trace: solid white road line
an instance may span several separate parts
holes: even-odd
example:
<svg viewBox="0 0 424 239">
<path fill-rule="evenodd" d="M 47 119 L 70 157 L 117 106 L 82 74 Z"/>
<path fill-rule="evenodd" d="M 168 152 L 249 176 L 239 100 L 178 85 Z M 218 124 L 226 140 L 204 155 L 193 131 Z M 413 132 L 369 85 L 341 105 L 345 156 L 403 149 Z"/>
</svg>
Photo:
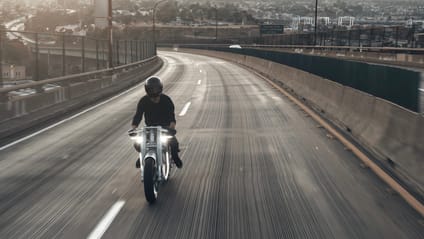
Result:
<svg viewBox="0 0 424 239">
<path fill-rule="evenodd" d="M 57 126 L 73 119 L 96 108 L 110 102 L 111 101 L 133 90 L 138 87 L 139 87 L 140 84 L 136 86 L 109 99 L 96 105 L 89 108 L 81 112 L 63 120 L 54 124 L 34 133 L 24 137 L 20 139 L 8 144 L 1 147 L 0 146 L 0 151 L 1 151 L 17 144 L 31 138 L 44 132 Z"/>
<path fill-rule="evenodd" d="M 190 102 L 186 103 L 186 104 L 183 109 L 179 115 L 179 116 L 183 116 L 187 113 L 189 106 L 190 108 L 191 102 Z"/>
<path fill-rule="evenodd" d="M 86 238 L 88 239 L 100 239 L 108 228 L 114 219 L 120 211 L 124 205 L 125 201 L 120 200 L 113 205 L 107 213 L 102 219 L 96 227 L 94 231 Z"/>
</svg>

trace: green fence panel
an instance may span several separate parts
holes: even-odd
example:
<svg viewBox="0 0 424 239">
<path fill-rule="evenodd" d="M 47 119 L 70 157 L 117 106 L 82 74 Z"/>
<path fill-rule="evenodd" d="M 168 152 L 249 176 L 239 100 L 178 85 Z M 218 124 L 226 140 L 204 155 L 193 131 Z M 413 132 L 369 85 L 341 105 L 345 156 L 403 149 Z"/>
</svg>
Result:
<svg viewBox="0 0 424 239">
<path fill-rule="evenodd" d="M 205 47 L 191 47 L 197 48 L 242 54 L 261 58 L 282 64 L 302 70 L 359 90 L 392 102 L 416 112 L 419 110 L 419 86 L 421 79 L 420 73 L 415 71 L 391 66 L 378 65 L 319 56 L 313 56 L 300 54 L 270 51 L 259 49 L 244 49 L 217 47 Z"/>
</svg>

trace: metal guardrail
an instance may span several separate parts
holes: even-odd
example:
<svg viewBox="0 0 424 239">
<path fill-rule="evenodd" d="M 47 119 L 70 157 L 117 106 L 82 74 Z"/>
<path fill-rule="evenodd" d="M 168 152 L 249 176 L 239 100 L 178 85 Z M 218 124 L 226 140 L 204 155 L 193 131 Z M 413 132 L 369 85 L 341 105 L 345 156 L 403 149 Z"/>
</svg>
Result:
<svg viewBox="0 0 424 239">
<path fill-rule="evenodd" d="M 259 49 L 282 52 L 310 55 L 330 57 L 339 59 L 364 62 L 378 64 L 412 68 L 419 70 L 424 69 L 424 48 L 406 48 L 384 47 L 369 47 L 347 46 L 321 46 L 299 45 L 271 45 L 249 44 L 232 45 L 230 44 L 159 44 L 158 47 L 175 48 L 182 47 L 191 48 L 189 47 L 199 48 L 229 48 L 252 49 Z"/>
<path fill-rule="evenodd" d="M 137 62 L 125 65 L 115 67 L 101 70 L 83 73 L 70 75 L 38 81 L 29 83 L 22 84 L 10 87 L 0 88 L 0 101 L 4 102 L 9 100 L 9 93 L 13 91 L 17 91 L 22 89 L 26 89 L 30 88 L 35 90 L 35 93 L 43 93 L 44 91 L 43 86 L 47 84 L 51 84 L 66 85 L 72 83 L 79 82 L 88 79 L 92 79 L 100 76 L 111 76 L 116 73 L 123 70 L 127 70 L 131 68 L 140 66 L 156 58 L 156 55 L 147 59 Z"/>
<path fill-rule="evenodd" d="M 252 48 L 261 49 L 266 49 L 276 51 L 287 52 L 319 56 L 323 56 L 347 60 L 358 61 L 370 63 L 412 68 L 419 70 L 424 69 L 424 48 L 405 48 L 383 47 L 360 47 L 338 46 L 306 46 L 302 45 L 298 46 L 282 46 L 261 45 Z"/>
<path fill-rule="evenodd" d="M 15 134 L 39 125 L 49 120 L 54 120 L 66 113 L 77 111 L 88 106 L 112 96 L 141 82 L 147 77 L 161 68 L 163 62 L 158 56 L 154 56 L 147 59 L 130 64 L 102 70 L 54 78 L 26 84 L 0 89 L 0 141 L 8 141 Z"/>
<path fill-rule="evenodd" d="M 322 46 L 300 45 L 274 45 L 252 44 L 238 44 L 242 48 L 275 48 L 298 49 L 333 50 L 340 50 L 360 52 L 370 52 L 391 53 L 395 53 L 416 54 L 424 54 L 424 48 L 407 48 L 385 47 L 371 47 L 349 46 Z M 161 43 L 163 44 L 158 44 L 158 47 L 188 47 L 192 46 L 209 47 L 228 47 L 234 44 L 165 44 Z"/>
<path fill-rule="evenodd" d="M 108 41 L 104 39 L 99 39 L 86 36 L 76 36 L 63 33 L 43 33 L 26 31 L 6 30 L 0 30 L 0 62 L 7 64 L 5 65 L 23 66 L 26 68 L 21 75 L 26 75 L 25 80 L 31 78 L 36 81 L 52 77 L 63 76 L 74 73 L 83 73 L 94 68 L 98 70 L 106 68 L 109 55 L 112 55 L 112 66 L 122 65 L 139 61 L 155 55 L 154 45 L 150 40 L 134 39 L 116 39 L 113 43 L 113 48 L 110 53 L 107 48 Z M 0 86 L 2 85 L 2 81 L 10 79 L 12 73 L 3 75 L 2 69 L 0 67 Z M 50 61 L 50 51 L 54 52 L 56 57 L 54 62 Z M 79 57 L 80 61 L 68 60 L 67 57 Z M 57 59 L 60 55 L 63 59 Z M 96 60 L 96 62 L 90 61 L 86 60 Z"/>
<path fill-rule="evenodd" d="M 314 32 L 305 32 L 276 35 L 267 35 L 259 37 L 249 37 L 236 39 L 232 39 L 240 43 L 257 43 L 265 45 L 303 45 L 336 46 L 350 46 L 385 47 L 399 47 L 420 48 L 424 48 L 424 37 L 423 30 L 417 26 L 406 27 L 404 26 L 391 26 L 389 27 L 361 27 L 348 30 L 334 29 L 327 29 L 323 31 L 318 31 L 316 37 Z"/>
<path fill-rule="evenodd" d="M 392 53 L 396 53 L 419 54 L 424 54 L 424 48 L 407 48 L 385 47 L 369 47 L 347 46 L 321 46 L 299 45 L 250 45 L 250 47 L 269 48 L 284 48 L 293 49 L 300 48 L 305 49 L 328 50 L 344 50 L 348 51 L 369 52 Z"/>
</svg>

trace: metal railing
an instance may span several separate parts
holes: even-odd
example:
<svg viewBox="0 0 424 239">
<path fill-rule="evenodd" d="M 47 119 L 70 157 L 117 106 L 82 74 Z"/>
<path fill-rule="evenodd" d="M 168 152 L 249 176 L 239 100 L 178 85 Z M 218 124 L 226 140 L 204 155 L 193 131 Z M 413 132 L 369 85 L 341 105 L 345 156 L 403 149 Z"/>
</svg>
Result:
<svg viewBox="0 0 424 239">
<path fill-rule="evenodd" d="M 368 52 L 391 53 L 401 53 L 420 54 L 424 54 L 424 48 L 407 48 L 385 47 L 376 47 L 354 46 L 324 46 L 302 45 L 284 45 L 262 44 L 258 44 L 254 43 L 252 44 L 240 44 L 240 47 L 245 48 L 275 48 L 295 50 L 295 49 L 326 50 L 344 51 L 359 52 Z M 233 44 L 204 44 L 206 43 L 198 44 L 182 44 L 166 43 L 162 43 L 157 45 L 159 47 L 167 47 L 165 48 L 174 47 L 189 47 L 193 46 L 198 47 L 228 47 Z"/>
<path fill-rule="evenodd" d="M 316 46 L 334 46 L 367 47 L 382 47 L 405 48 L 424 48 L 424 30 L 420 30 L 417 28 L 408 28 L 401 26 L 396 26 L 392 27 L 382 27 L 362 28 L 347 30 L 340 30 L 334 29 L 317 32 Z M 308 33 L 298 33 L 278 35 L 267 35 L 260 37 L 243 38 L 237 39 L 239 43 L 244 43 L 249 44 L 253 43 L 267 45 L 314 45 L 314 35 L 313 31 Z"/>
<path fill-rule="evenodd" d="M 357 27 L 355 28 L 348 30 L 339 29 L 335 28 L 318 31 L 315 44 L 315 36 L 314 32 L 288 32 L 283 34 L 269 35 L 259 35 L 258 30 L 254 31 L 251 29 L 242 30 L 242 27 L 238 28 L 231 32 L 226 31 L 225 28 L 220 28 L 219 38 L 215 40 L 212 30 L 202 32 L 194 38 L 188 38 L 181 34 L 163 32 L 163 38 L 158 40 L 159 43 L 188 44 L 249 44 L 272 45 L 297 45 L 320 46 L 338 46 L 361 47 L 382 47 L 405 48 L 424 48 L 424 29 L 416 27 L 395 26 L 389 27 Z M 196 28 L 193 26 L 193 32 L 196 32 Z"/>
<path fill-rule="evenodd" d="M 139 67 L 151 61 L 157 57 L 154 56 L 143 60 L 133 63 L 105 69 L 89 72 L 83 73 L 70 75 L 48 79 L 27 83 L 17 85 L 9 87 L 0 88 L 0 102 L 6 102 L 12 99 L 17 95 L 19 98 L 19 94 L 12 94 L 17 93 L 22 90 L 30 91 L 32 94 L 45 92 L 48 85 L 59 87 L 64 87 L 80 82 L 84 82 L 90 79 L 96 79 L 101 78 L 105 76 L 109 77 L 115 74 L 130 71 L 131 69 Z"/>
<path fill-rule="evenodd" d="M 0 31 L 0 61 L 3 66 L 0 70 L 0 86 L 7 81 L 13 84 L 17 79 L 38 81 L 44 79 L 72 74 L 83 73 L 89 71 L 94 71 L 107 68 L 108 55 L 111 54 L 113 59 L 112 66 L 118 66 L 133 63 L 149 58 L 155 55 L 154 45 L 151 40 L 129 39 L 116 39 L 113 43 L 113 48 L 112 52 L 108 52 L 108 41 L 105 39 L 100 39 L 84 36 L 80 36 L 70 35 L 66 33 L 59 34 L 53 33 L 43 33 L 23 31 L 15 31 L 8 30 L 4 31 Z"/>
<path fill-rule="evenodd" d="M 158 44 L 158 47 L 163 48 L 173 48 L 184 47 L 189 48 L 193 47 L 206 49 L 212 47 L 226 48 L 237 47 L 244 49 L 262 49 L 272 51 L 292 53 L 321 56 L 324 56 L 341 59 L 389 65 L 416 68 L 424 68 L 424 48 L 406 48 L 384 47 L 369 47 L 347 46 L 322 46 L 300 45 L 272 45 L 250 44 L 241 44 L 232 46 L 231 44 Z"/>
</svg>

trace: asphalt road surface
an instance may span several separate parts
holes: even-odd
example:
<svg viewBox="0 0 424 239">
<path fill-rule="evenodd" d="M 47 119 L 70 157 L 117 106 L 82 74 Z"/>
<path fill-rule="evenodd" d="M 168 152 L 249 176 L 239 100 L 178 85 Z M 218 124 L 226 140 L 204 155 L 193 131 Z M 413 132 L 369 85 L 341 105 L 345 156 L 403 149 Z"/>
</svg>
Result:
<svg viewBox="0 0 424 239">
<path fill-rule="evenodd" d="M 142 85 L 98 107 L 27 140 L 0 151 L 0 238 L 88 238 L 163 238 L 373 238 L 424 238 L 424 219 L 367 168 L 362 167 L 359 160 L 295 105 L 256 75 L 234 64 L 217 59 L 174 52 L 160 52 L 166 64 L 158 74 L 164 80 L 165 92 L 173 98 L 176 107 L 178 137 L 182 149 L 183 169 L 173 168 L 171 180 L 162 187 L 156 204 L 150 205 L 146 202 L 138 171 L 135 167 L 136 154 L 126 133 L 129 128 L 138 100 L 145 93 Z M 186 113 L 180 116 L 180 112 L 190 101 L 190 105 Z"/>
</svg>

